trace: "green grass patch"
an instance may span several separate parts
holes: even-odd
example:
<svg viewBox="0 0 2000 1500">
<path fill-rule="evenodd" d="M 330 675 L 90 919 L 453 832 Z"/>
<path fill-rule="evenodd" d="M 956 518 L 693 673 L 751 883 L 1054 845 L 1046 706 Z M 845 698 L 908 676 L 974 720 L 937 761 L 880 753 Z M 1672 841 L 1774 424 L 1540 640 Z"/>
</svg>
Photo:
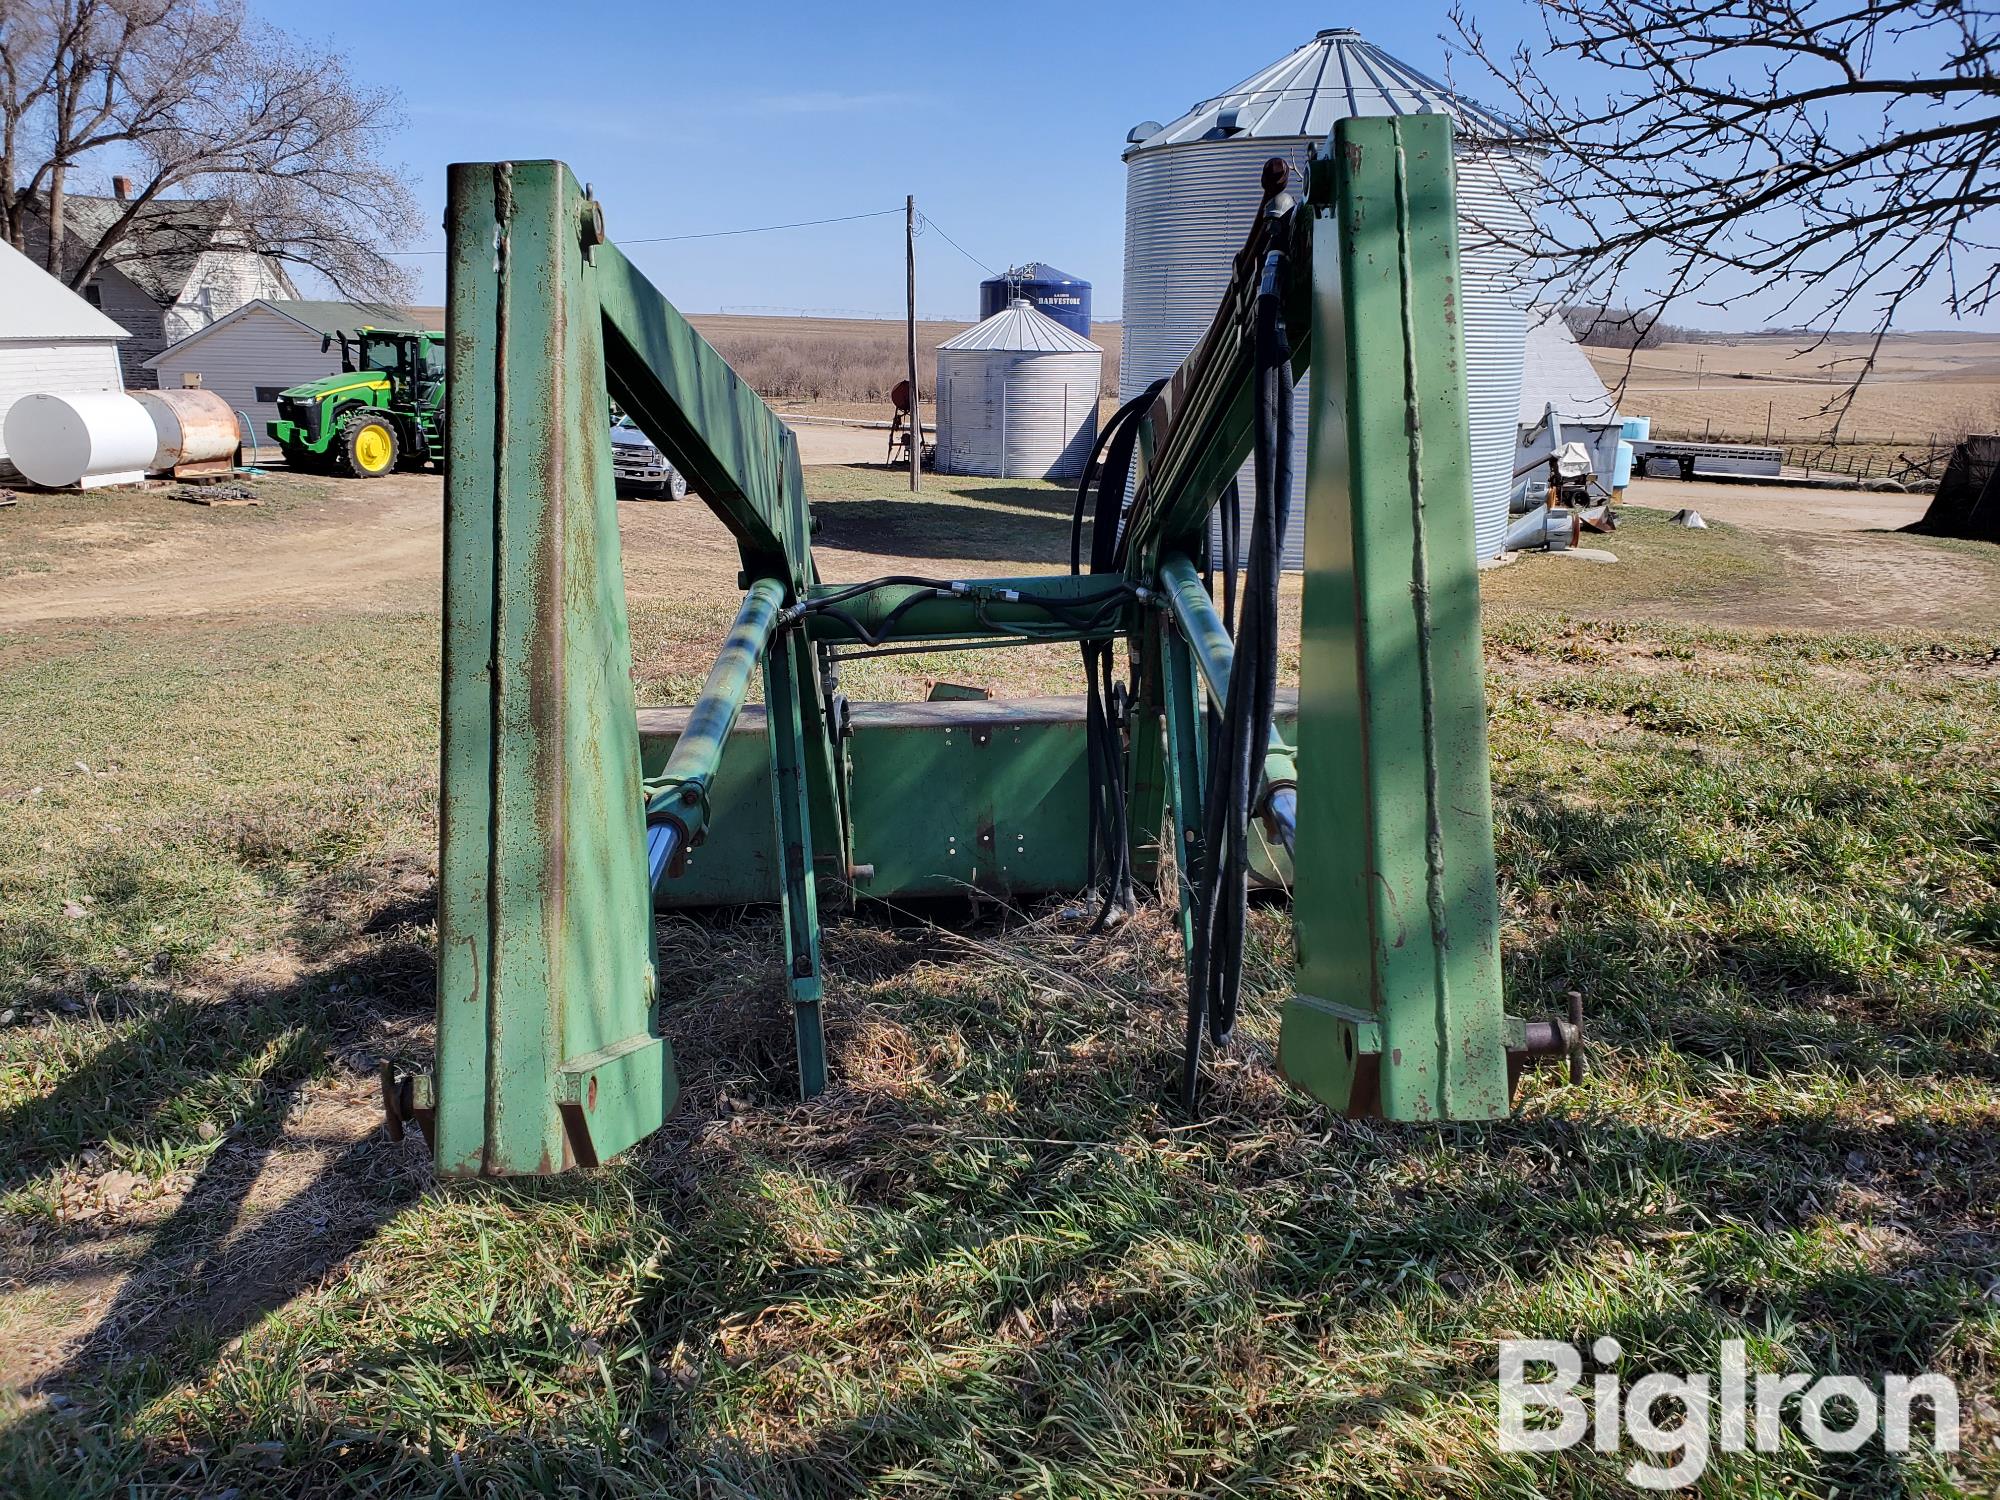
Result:
<svg viewBox="0 0 2000 1500">
<path fill-rule="evenodd" d="M 385 618 L 48 635 L 0 678 L 0 1244 L 13 1320 L 29 1318 L 97 1253 L 137 1272 L 118 1358 L 70 1360 L 0 1431 L 0 1495 L 528 1495 L 1624 1494 L 1630 1455 L 1502 1456 L 1495 1447 L 1495 1339 L 1617 1337 L 1623 1377 L 1710 1367 L 1730 1337 L 1764 1370 L 1950 1373 L 1966 1398 L 1967 1450 L 1954 1459 L 1806 1449 L 1715 1459 L 1705 1495 L 1989 1493 L 2000 1480 L 1987 1399 L 2000 1387 L 2000 680 L 1991 641 L 1604 625 L 1518 595 L 1489 628 L 1490 693 L 1510 1006 L 1534 1015 L 1589 997 L 1592 1075 L 1579 1089 L 1536 1075 L 1506 1123 L 1424 1128 L 1338 1121 L 1283 1088 L 1271 1060 L 1291 941 L 1282 908 L 1257 907 L 1245 1027 L 1199 1121 L 1175 1109 L 1180 957 L 1164 907 L 1101 939 L 1060 909 L 937 924 L 909 913 L 836 914 L 827 932 L 832 1092 L 795 1104 L 774 918 L 760 911 L 662 919 L 667 1021 L 683 1066 L 684 1108 L 663 1134 L 602 1171 L 534 1185 L 431 1185 L 387 1144 L 342 1145 L 311 1184 L 259 1189 L 318 1100 L 374 1057 L 426 1062 L 437 640 L 434 622 Z M 718 599 L 635 608 L 642 697 L 683 700 L 730 612 Z M 856 662 L 851 693 L 907 697 L 927 676 L 981 673 L 1012 692 L 1074 686 L 1066 651 Z M 1022 529 L 994 553 L 1031 562 L 1052 536 L 1054 503 L 995 485 L 959 497 Z M 167 1216 L 109 1228 L 74 1205 L 112 1167 L 161 1187 Z M 829 500 L 828 529 L 917 525 L 852 482 Z"/>
</svg>

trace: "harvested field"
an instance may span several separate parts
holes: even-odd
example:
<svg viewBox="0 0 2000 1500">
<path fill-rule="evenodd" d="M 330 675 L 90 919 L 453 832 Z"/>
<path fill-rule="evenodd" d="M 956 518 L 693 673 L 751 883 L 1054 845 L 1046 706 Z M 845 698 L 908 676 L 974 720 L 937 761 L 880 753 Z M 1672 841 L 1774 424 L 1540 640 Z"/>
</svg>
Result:
<svg viewBox="0 0 2000 1500">
<path fill-rule="evenodd" d="M 1868 341 L 1859 335 L 1835 335 L 1814 347 L 1810 338 L 1769 334 L 1715 337 L 1714 341 L 1672 344 L 1639 351 L 1629 359 L 1623 351 L 1588 350 L 1598 372 L 1614 389 L 1623 381 L 1622 411 L 1653 416 L 1655 436 L 1702 436 L 1762 443 L 1768 422 L 1772 443 L 1807 445 L 1824 441 L 1830 430 L 1829 402 L 1838 398 L 1868 352 Z M 1892 449 L 1954 443 L 1967 432 L 2000 430 L 2000 335 L 1968 333 L 1893 334 L 1841 426 L 1841 441 Z"/>
<path fill-rule="evenodd" d="M 906 332 L 902 323 L 875 320 L 706 314 L 691 316 L 690 321 L 766 399 L 776 405 L 799 404 L 830 415 L 884 418 L 890 390 L 906 375 Z M 927 393 L 935 371 L 937 345 L 971 324 L 926 321 L 917 324 L 920 389 Z M 1104 322 L 1093 327 L 1092 339 L 1105 350 L 1105 394 L 1116 396 L 1123 325 Z"/>
</svg>

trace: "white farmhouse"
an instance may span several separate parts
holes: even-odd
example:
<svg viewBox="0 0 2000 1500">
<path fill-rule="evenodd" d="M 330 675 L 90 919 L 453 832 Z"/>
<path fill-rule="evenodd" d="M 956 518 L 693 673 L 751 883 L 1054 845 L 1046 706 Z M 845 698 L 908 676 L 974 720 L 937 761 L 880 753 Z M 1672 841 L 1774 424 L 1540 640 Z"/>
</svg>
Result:
<svg viewBox="0 0 2000 1500">
<path fill-rule="evenodd" d="M 248 422 L 252 440 L 267 444 L 267 424 L 277 418 L 276 399 L 284 388 L 340 372 L 339 342 L 323 351 L 326 336 L 367 326 L 443 331 L 444 310 L 304 299 L 267 300 L 262 298 L 246 303 L 143 362 L 148 374 L 163 389 L 194 383 L 222 395 Z"/>
<path fill-rule="evenodd" d="M 60 263 L 72 272 L 113 227 L 130 220 L 118 241 L 81 289 L 83 296 L 133 336 L 121 351 L 126 386 L 148 388 L 155 384 L 145 360 L 252 299 L 295 297 L 296 290 L 279 260 L 251 249 L 228 204 L 212 200 L 161 198 L 140 204 L 129 198 L 130 181 L 118 176 L 111 197 L 69 193 L 62 199 L 65 230 Z M 26 250 L 44 264 L 48 241 L 45 200 L 30 202 Z"/>
<path fill-rule="evenodd" d="M 123 390 L 119 351 L 127 332 L 9 245 L 0 240 L 0 429 L 10 407 L 22 396 L 42 392 L 68 394 Z M 17 475 L 0 440 L 0 480 Z"/>
</svg>

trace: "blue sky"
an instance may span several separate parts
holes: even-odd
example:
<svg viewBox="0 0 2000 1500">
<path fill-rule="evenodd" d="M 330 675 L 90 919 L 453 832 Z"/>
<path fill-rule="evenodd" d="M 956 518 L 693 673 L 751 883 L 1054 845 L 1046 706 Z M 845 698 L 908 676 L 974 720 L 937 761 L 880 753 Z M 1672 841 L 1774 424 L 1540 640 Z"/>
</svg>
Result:
<svg viewBox="0 0 2000 1500">
<path fill-rule="evenodd" d="M 1118 316 L 1122 257 L 1125 131 L 1142 118 L 1170 119 L 1332 25 L 1352 23 L 1353 11 L 1300 5 L 820 5 L 781 3 L 644 4 L 615 0 L 394 6 L 393 24 L 343 29 L 330 40 L 359 78 L 401 90 L 409 124 L 397 150 L 424 207 L 420 245 L 440 246 L 445 165 L 451 161 L 556 156 L 593 184 L 615 241 L 894 209 L 891 216 L 807 230 L 635 247 L 632 257 L 677 304 L 691 311 L 770 308 L 902 314 L 904 269 L 900 212 L 906 192 L 963 249 L 994 267 L 1039 258 L 1092 282 L 1100 316 Z M 932 233 L 919 243 L 919 314 L 974 315 L 981 267 Z M 1443 69 L 1444 4 L 1415 3 L 1361 22 L 1365 36 L 1429 72 Z M 424 302 L 442 301 L 442 257 L 414 257 Z M 302 37 L 314 31 L 297 7 L 256 0 L 266 18 Z"/>
<path fill-rule="evenodd" d="M 634 246 L 632 257 L 683 309 L 900 315 L 903 302 L 902 201 L 910 191 L 939 230 L 919 242 L 919 315 L 972 316 L 983 269 L 941 235 L 992 267 L 1038 258 L 1093 282 L 1099 317 L 1118 317 L 1123 230 L 1123 135 L 1140 119 L 1169 120 L 1203 97 L 1223 90 L 1330 25 L 1351 24 L 1397 57 L 1491 101 L 1500 91 L 1470 60 L 1448 63 L 1446 0 L 1421 0 L 1363 11 L 1327 6 L 1186 4 L 851 7 L 782 3 L 647 4 L 616 0 L 458 2 L 393 7 L 393 20 L 325 38 L 362 79 L 401 90 L 409 124 L 396 149 L 424 209 L 416 246 L 440 246 L 445 165 L 451 161 L 558 156 L 595 187 L 615 241 L 895 210 L 881 217 L 785 232 Z M 1535 23 L 1530 7 L 1510 1 L 1479 7 L 1489 40 L 1509 38 Z M 443 300 L 442 256 L 412 256 L 422 302 Z M 271 22 L 311 37 L 297 7 L 253 0 Z M 1686 320 L 1721 327 L 1756 323 L 1755 313 L 1705 317 L 1692 308 Z"/>
</svg>

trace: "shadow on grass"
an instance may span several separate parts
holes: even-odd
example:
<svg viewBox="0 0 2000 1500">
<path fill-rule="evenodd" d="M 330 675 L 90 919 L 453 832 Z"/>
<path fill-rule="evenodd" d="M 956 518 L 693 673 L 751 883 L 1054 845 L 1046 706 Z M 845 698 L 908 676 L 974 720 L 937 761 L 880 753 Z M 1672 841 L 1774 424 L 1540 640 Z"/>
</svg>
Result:
<svg viewBox="0 0 2000 1500">
<path fill-rule="evenodd" d="M 1162 1474 L 1128 1452 L 1124 1471 L 1171 1489 L 1221 1478 L 1282 1484 L 1291 1459 L 1335 1441 L 1407 1445 L 1413 1412 L 1440 1403 L 1485 1402 L 1493 1387 L 1491 1328 L 1513 1326 L 1521 1310 L 1481 1311 L 1546 1286 L 1550 1305 L 1525 1333 L 1586 1339 L 1608 1332 L 1641 1355 L 1620 1373 L 1712 1368 L 1720 1341 L 1797 1321 L 1808 1366 L 1867 1373 L 1937 1367 L 1990 1267 L 1990 1247 L 1971 1231 L 1871 1264 L 1816 1268 L 1814 1240 L 1857 1191 L 1875 1195 L 1889 1220 L 1964 1225 L 1981 1212 L 1980 1182 L 2000 1159 L 2000 1127 L 1788 1121 L 1682 1136 L 1600 1115 L 1441 1128 L 1328 1122 L 1276 1092 L 1262 1069 L 1236 1073 L 1204 1120 L 1163 1137 L 1155 1104 L 1177 1061 L 1170 1028 L 1140 1027 L 1087 1057 L 1048 1067 L 1049 1035 L 1018 1036 L 1006 1016 L 938 999 L 931 1018 L 954 1017 L 976 1059 L 955 1093 L 883 1092 L 845 1076 L 825 1100 L 696 1144 L 681 1205 L 659 1224 L 690 1264 L 733 1267 L 699 1297 L 652 1298 L 637 1316 L 647 1346 L 704 1350 L 700 1380 L 664 1410 L 681 1462 L 758 1494 L 861 1494 L 913 1470 L 969 1482 L 997 1453 L 1033 1451 L 1034 1467 L 1087 1490 L 1121 1473 L 1116 1446 L 1157 1416 L 1164 1430 L 1229 1431 L 1246 1381 L 1279 1444 L 1235 1434 L 1238 1467 Z M 746 1186 L 771 1170 L 831 1186 L 846 1206 L 894 1226 L 887 1241 L 864 1231 L 840 1254 L 798 1256 L 790 1204 Z M 1277 1352 L 1315 1366 L 1362 1328 L 1400 1320 L 1426 1349 L 1423 1363 L 1347 1373 L 1327 1391 L 1284 1391 L 1269 1367 Z M 745 1401 L 759 1402 L 780 1429 L 793 1399 L 837 1408 L 849 1392 L 859 1413 L 746 1448 L 731 1436 Z M 1851 1457 L 1797 1457 L 1798 1472 L 1866 1490 L 1898 1482 L 1904 1460 L 1875 1450 Z M 1678 1296 L 1662 1307 L 1638 1260 L 1673 1260 L 1698 1238 Z M 1230 1350 L 1244 1328 L 1283 1324 L 1283 1346 Z M 739 1032 L 743 1064 L 763 1065 L 764 1027 Z M 1565 1473 L 1582 1482 L 1609 1460 L 1578 1453 Z M 835 1059 L 857 1041 L 835 1012 Z M 1630 1290 L 1606 1247 L 1629 1247 Z M 1013 1102 L 967 1107 L 981 1085 Z M 874 1344 L 868 1375 L 840 1372 Z M 950 1289 L 950 1267 L 977 1268 L 962 1289 Z M 1496 1460 L 1465 1452 L 1469 1477 Z M 1017 1261 L 995 1248 L 1033 1244 Z M 1275 1193 L 1265 1213 L 1244 1200 Z"/>
<path fill-rule="evenodd" d="M 823 526 L 816 542 L 825 547 L 908 557 L 961 559 L 971 556 L 1054 565 L 1067 572 L 1070 552 L 1071 500 L 1046 490 L 997 488 L 979 494 L 979 505 L 917 496 L 903 498 L 815 499 L 812 508 Z M 1083 543 L 1087 557 L 1090 531 L 1086 524 Z"/>
<path fill-rule="evenodd" d="M 1411 1437 L 1435 1408 L 1485 1409 L 1494 1326 L 1554 1337 L 1618 1336 L 1648 1368 L 1710 1368 L 1718 1340 L 1777 1324 L 1804 1327 L 1804 1358 L 1867 1373 L 1933 1365 L 1978 1294 L 1982 1240 L 1943 1232 L 1980 1211 L 1979 1182 L 2000 1158 L 2000 1124 L 1938 1136 L 1921 1126 L 1787 1120 L 1677 1136 L 1592 1113 L 1453 1128 L 1338 1123 L 1285 1091 L 1261 1062 L 1226 1069 L 1201 1121 L 1166 1110 L 1177 1060 L 1172 998 L 1135 993 L 1081 1019 L 994 975 L 939 980 L 939 933 L 885 914 L 849 914 L 829 961 L 831 1092 L 796 1105 L 776 963 L 778 927 L 766 913 L 716 915 L 712 954 L 669 995 L 664 1021 L 683 1060 L 684 1108 L 662 1136 L 604 1175 L 634 1244 L 671 1247 L 610 1328 L 497 1327 L 477 1316 L 391 1343 L 276 1345 L 271 1368 L 236 1378 L 264 1398 L 218 1411 L 230 1443 L 280 1446 L 291 1492 L 361 1493 L 389 1478 L 535 1488 L 562 1476 L 589 1491 L 860 1495 L 920 1471 L 937 1490 L 1003 1491 L 1055 1474 L 1078 1493 L 1140 1476 L 1165 1489 L 1288 1484 L 1299 1461 L 1360 1445 L 1428 1464 Z M 1774 1277 L 1773 1258 L 1807 1242 L 1857 1187 L 1886 1199 L 1885 1215 L 1941 1231 L 1922 1254 L 1830 1268 L 1802 1260 Z M 159 1235 L 203 1279 L 229 1278 L 237 1247 L 280 1236 L 280 1225 L 252 1223 L 232 1240 L 242 1201 L 220 1170 Z M 1584 1453 L 1525 1469 L 1470 1446 L 1454 1456 L 1466 1481 L 1588 1489 L 1626 1462 Z M 596 1175 L 485 1191 L 522 1219 L 579 1212 L 598 1192 Z M 534 1432 L 436 1425 L 454 1390 L 537 1407 Z M 1901 1461 L 1877 1451 L 1841 1458 L 1796 1457 L 1789 1472 L 1864 1489 L 1897 1483 Z M 380 1214 L 300 1265 L 319 1277 L 417 1190 L 393 1171 L 373 1184 Z M 220 1447 L 202 1458 L 201 1484 L 256 1481 L 262 1459 Z M 278 1284 L 203 1329 L 211 1348 L 288 1293 Z M 122 1476 L 186 1477 L 178 1459 L 133 1449 Z M 1689 1256 L 1664 1301 L 1638 1262 Z M 791 1183 L 825 1197 L 835 1227 L 800 1217 Z M 370 1172 L 375 1149 L 358 1145 L 326 1173 Z M 129 1323 L 147 1311 L 136 1293 L 113 1312 Z M 678 917 L 674 930 L 696 947 L 704 924 Z M 1547 1286 L 1546 1308 L 1523 1313 L 1519 1297 Z M 603 1374 L 577 1348 L 603 1340 Z M 1004 952 L 1002 927 L 969 929 Z"/>
<path fill-rule="evenodd" d="M 25 1293 L 82 1277 L 119 1276 L 117 1291 L 61 1364 L 35 1381 L 39 1388 L 57 1392 L 99 1379 L 136 1360 L 151 1359 L 168 1380 L 197 1378 L 227 1342 L 325 1275 L 417 1197 L 428 1175 L 419 1152 L 386 1146 L 374 1133 L 373 1083 L 360 1086 L 363 1136 L 355 1140 L 356 1087 L 335 1099 L 323 1084 L 330 1050 L 362 1040 L 388 1010 L 431 1006 L 433 958 L 429 942 L 400 933 L 360 955 L 283 985 L 247 987 L 212 1000 L 172 996 L 43 1095 L 0 1113 L 0 1186 L 20 1188 L 90 1145 L 107 1144 L 149 1176 L 197 1161 L 185 1194 L 166 1216 L 126 1231 L 145 1240 L 135 1257 L 92 1257 L 86 1240 L 74 1242 L 55 1262 L 23 1271 L 15 1280 Z M 201 1142 L 197 1125 L 233 1119 L 214 1144 Z"/>
<path fill-rule="evenodd" d="M 1411 1444 L 1431 1408 L 1485 1400 L 1493 1329 L 1624 1340 L 1642 1368 L 1708 1369 L 1720 1338 L 1793 1327 L 1787 1358 L 1870 1373 L 1945 1362 L 1992 1266 L 1985 1191 L 2000 1165 L 2000 1125 L 1871 1118 L 1866 1078 L 1892 1069 L 1991 1079 L 1977 1008 L 1941 1027 L 1935 995 L 1893 996 L 1834 942 L 1752 921 L 1656 930 L 1618 900 L 1511 959 L 1515 1011 L 1574 983 L 1589 991 L 1610 1050 L 1724 1059 L 1730 1071 L 1811 1072 L 1859 1082 L 1842 1104 L 1709 1117 L 1697 1075 L 1681 1133 L 1590 1108 L 1485 1126 L 1424 1127 L 1337 1123 L 1286 1092 L 1261 1057 L 1223 1072 L 1203 1119 L 1187 1122 L 1168 1105 L 1178 1059 L 1173 986 L 1102 975 L 1143 933 L 1040 955 L 1088 975 L 1064 991 L 990 921 L 954 936 L 886 913 L 843 914 L 829 944 L 831 1093 L 796 1105 L 775 920 L 761 912 L 674 919 L 667 937 L 701 961 L 671 965 L 664 1022 L 681 1058 L 685 1103 L 666 1133 L 602 1177 L 493 1192 L 527 1221 L 629 1186 L 631 1240 L 665 1246 L 663 1270 L 588 1339 L 629 1343 L 629 1361 L 576 1376 L 578 1334 L 534 1325 L 497 1333 L 472 1319 L 398 1343 L 316 1346 L 325 1369 L 256 1371 L 285 1394 L 241 1413 L 248 1437 L 299 1452 L 295 1481 L 342 1462 L 316 1457 L 322 1405 L 400 1447 L 395 1462 L 441 1477 L 417 1452 L 443 1437 L 469 1445 L 461 1479 L 620 1470 L 674 1489 L 706 1476 L 749 1493 L 859 1493 L 923 1471 L 938 1488 L 996 1486 L 995 1462 L 1020 1460 L 1002 1489 L 1060 1472 L 1078 1492 L 1166 1469 L 1176 1486 L 1286 1484 L 1302 1445 Z M 1721 911 L 1771 895 L 1785 874 L 1693 858 L 1671 842 L 1672 809 L 1530 828 L 1542 881 L 1606 885 L 1652 859 Z M 163 1264 L 228 1278 L 237 1246 L 283 1239 L 279 1223 L 243 1222 L 241 1186 L 219 1166 L 158 1235 Z M 286 1049 L 308 1031 L 311 985 L 219 1049 L 281 1049 L 268 1074 L 278 1122 L 312 1064 Z M 1863 1490 L 1897 1486 L 1900 1462 L 1878 1450 L 1847 1458 L 1797 1457 L 1790 1473 Z M 436 1416 L 455 1392 L 541 1412 L 531 1438 Z M 1616 1471 L 1588 1453 L 1498 1477 L 1586 1490 Z M 320 1276 L 417 1190 L 395 1174 L 379 1185 L 379 1214 L 305 1262 Z M 252 1280 L 248 1297 L 203 1327 L 212 1345 L 288 1294 Z M 1843 1238 L 1886 1225 L 1923 1241 L 1862 1259 Z M 1332 1382 L 1303 1379 L 1359 1352 L 1372 1365 Z M 135 1289 L 104 1324 L 131 1327 L 148 1309 Z M 686 1376 L 663 1380 L 646 1362 L 686 1349 Z M 1212 1447 L 1184 1458 L 1167 1441 L 1185 1425 Z M 1502 1461 L 1466 1447 L 1471 1487 Z M 370 1148 L 356 1147 L 326 1174 L 369 1170 Z M 94 1100 L 118 1070 L 108 1066 L 70 1101 Z M 259 1162 L 276 1146 L 271 1122 L 246 1147 Z M 1271 1440 L 1243 1427 L 1251 1390 Z M 222 1456 L 202 1481 L 252 1471 Z M 21 1138 L 28 1122 L 0 1117 L 0 1143 Z M 158 1097 L 125 1101 L 143 1119 L 166 1107 Z"/>
<path fill-rule="evenodd" d="M 1946 1079 L 2000 1080 L 2000 1025 L 1973 964 L 1954 956 L 1953 931 L 1978 939 L 1983 909 L 1948 907 L 1914 883 L 1892 891 L 1823 877 L 1809 847 L 1774 852 L 1747 846 L 1735 858 L 1694 851 L 1683 842 L 1685 809 L 1668 804 L 1631 811 L 1554 806 L 1517 793 L 1500 825 L 1503 880 L 1583 904 L 1556 931 L 1508 955 L 1507 984 L 1513 1010 L 1573 988 L 1583 991 L 1595 1028 L 1615 1042 L 1667 1044 L 1680 1054 L 1757 1075 L 1820 1068 L 1847 1079 L 1918 1071 Z M 1834 788 L 1819 793 L 1813 818 L 1844 828 L 1864 827 L 1879 799 L 1860 788 Z M 1906 848 L 1904 830 L 1891 827 L 1872 833 L 1884 850 Z"/>
</svg>

